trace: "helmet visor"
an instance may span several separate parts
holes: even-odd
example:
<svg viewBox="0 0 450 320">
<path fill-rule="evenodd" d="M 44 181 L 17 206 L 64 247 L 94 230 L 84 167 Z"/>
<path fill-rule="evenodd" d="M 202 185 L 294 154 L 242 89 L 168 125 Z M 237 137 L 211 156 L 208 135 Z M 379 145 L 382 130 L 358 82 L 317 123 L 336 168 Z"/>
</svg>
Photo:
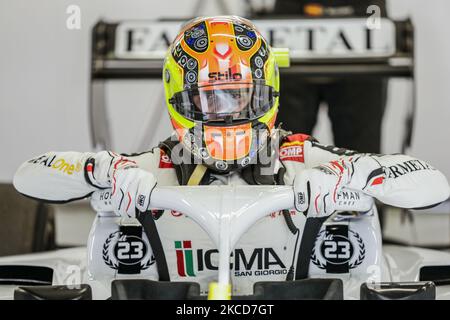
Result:
<svg viewBox="0 0 450 320">
<path fill-rule="evenodd" d="M 271 86 L 253 82 L 255 83 L 240 83 L 207 85 L 193 88 L 176 93 L 169 101 L 175 108 L 178 113 L 191 120 L 198 121 L 218 121 L 241 120 L 253 120 L 262 116 L 274 105 L 275 98 L 279 95 Z"/>
</svg>

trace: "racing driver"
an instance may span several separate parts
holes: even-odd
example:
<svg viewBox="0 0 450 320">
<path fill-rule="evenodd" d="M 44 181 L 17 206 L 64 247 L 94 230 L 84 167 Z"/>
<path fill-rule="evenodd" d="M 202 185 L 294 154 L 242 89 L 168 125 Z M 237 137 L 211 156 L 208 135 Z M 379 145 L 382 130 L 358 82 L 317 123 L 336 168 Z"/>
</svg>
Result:
<svg viewBox="0 0 450 320">
<path fill-rule="evenodd" d="M 247 250 L 258 248 L 270 248 L 279 253 L 276 257 L 268 252 L 268 267 L 276 263 L 289 266 L 294 251 L 295 235 L 290 231 L 285 220 L 290 219 L 296 225 L 300 225 L 300 219 L 326 218 L 335 212 L 337 195 L 343 188 L 359 191 L 389 205 L 406 208 L 422 208 L 437 205 L 449 197 L 450 190 L 446 177 L 426 162 L 407 155 L 364 154 L 341 148 L 321 144 L 309 135 L 288 132 L 274 127 L 279 101 L 279 71 L 274 51 L 251 22 L 237 16 L 220 16 L 194 19 L 185 24 L 167 52 L 162 74 L 168 111 L 173 129 L 173 135 L 151 150 L 139 154 L 127 155 L 110 151 L 92 152 L 47 152 L 23 163 L 14 176 L 14 186 L 22 194 L 44 201 L 60 203 L 85 198 L 100 189 L 112 188 L 111 200 L 116 214 L 128 218 L 151 209 L 152 190 L 157 186 L 178 185 L 273 185 L 278 184 L 293 185 L 295 213 L 260 219 L 239 241 L 237 247 Z M 155 221 L 160 237 L 171 280 L 199 282 L 202 286 L 217 274 L 215 270 L 180 270 L 177 264 L 176 252 L 183 243 L 185 249 L 215 249 L 208 237 L 191 219 L 182 219 L 168 211 Z M 262 275 L 232 276 L 234 294 L 251 294 L 253 282 L 268 280 L 286 280 L 286 273 Z"/>
</svg>

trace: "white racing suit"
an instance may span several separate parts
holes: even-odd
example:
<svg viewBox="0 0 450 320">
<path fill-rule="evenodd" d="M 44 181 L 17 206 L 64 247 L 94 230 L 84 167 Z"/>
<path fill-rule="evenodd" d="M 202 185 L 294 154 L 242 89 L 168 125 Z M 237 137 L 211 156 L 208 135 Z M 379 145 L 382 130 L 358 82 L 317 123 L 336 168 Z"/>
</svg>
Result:
<svg viewBox="0 0 450 320">
<path fill-rule="evenodd" d="M 360 155 L 355 152 L 330 146 L 321 145 L 309 136 L 300 134 L 285 135 L 280 144 L 279 154 L 275 168 L 285 167 L 283 181 L 287 185 L 292 185 L 295 174 L 303 170 L 341 158 L 347 158 L 355 155 L 372 158 L 372 166 L 356 168 L 352 184 L 361 188 L 364 193 L 368 194 L 389 205 L 408 208 L 421 208 L 436 205 L 449 197 L 449 186 L 447 180 L 443 174 L 425 162 L 406 155 L 378 155 L 368 154 Z M 233 295 L 251 294 L 253 283 L 260 281 L 284 281 L 291 266 L 295 266 L 296 246 L 297 236 L 290 231 L 283 215 L 277 212 L 259 220 L 243 235 L 234 249 L 230 260 L 232 271 Z M 218 252 L 205 232 L 192 220 L 178 212 L 165 211 L 156 221 L 170 275 L 170 281 L 192 281 L 200 283 L 203 292 L 207 291 L 207 284 L 217 279 Z M 30 197 L 52 202 L 66 202 L 88 197 L 91 193 L 97 190 L 88 179 L 85 169 L 86 160 L 95 157 L 96 153 L 60 152 L 48 152 L 21 165 L 14 177 L 14 185 L 19 192 Z M 96 272 L 112 277 L 134 273 L 139 277 L 158 279 L 157 269 L 150 248 L 145 248 L 144 256 L 133 261 L 138 268 L 121 267 L 114 241 L 119 241 L 116 230 L 98 241 L 90 251 L 91 259 L 99 261 L 99 270 L 90 270 L 94 277 Z M 169 186 L 180 185 L 175 168 L 168 154 L 159 147 L 140 154 L 126 156 L 136 162 L 139 167 L 154 174 L 157 180 L 158 186 Z M 224 175 L 212 173 L 205 184 L 228 185 L 237 185 L 248 184 L 239 171 Z M 296 227 L 302 230 L 306 220 L 305 216 L 291 209 L 290 215 Z M 121 217 L 114 217 L 115 221 L 119 221 Z M 149 246 L 147 240 L 145 246 Z"/>
</svg>

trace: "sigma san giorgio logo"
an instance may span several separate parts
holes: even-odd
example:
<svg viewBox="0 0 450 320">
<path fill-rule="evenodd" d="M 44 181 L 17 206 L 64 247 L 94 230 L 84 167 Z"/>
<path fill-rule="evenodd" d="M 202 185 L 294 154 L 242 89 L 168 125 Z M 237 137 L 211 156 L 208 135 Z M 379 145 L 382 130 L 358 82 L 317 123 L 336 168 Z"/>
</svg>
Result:
<svg viewBox="0 0 450 320">
<path fill-rule="evenodd" d="M 106 239 L 103 245 L 102 256 L 105 263 L 108 266 L 112 269 L 117 270 L 119 274 L 137 274 L 147 269 L 155 263 L 155 257 L 150 253 L 148 243 L 139 236 L 134 234 L 127 234 L 122 231 L 117 231 L 110 234 Z"/>
<path fill-rule="evenodd" d="M 363 263 L 366 255 L 365 245 L 361 236 L 356 232 L 352 230 L 349 230 L 347 226 L 341 226 L 345 228 L 339 228 L 323 230 L 319 233 L 312 251 L 311 260 L 313 264 L 329 273 L 348 273 L 350 269 L 354 269 Z"/>
<path fill-rule="evenodd" d="M 231 260 L 230 267 L 235 277 L 246 276 L 257 276 L 280 275 L 287 274 L 288 271 L 285 265 L 274 248 L 268 247 L 263 248 L 254 248 L 246 250 L 239 248 L 234 249 L 231 255 Z M 193 277 L 197 276 L 199 272 L 214 270 L 218 270 L 218 249 L 194 249 L 191 240 L 174 241 L 176 257 L 177 272 L 180 277 Z"/>
<path fill-rule="evenodd" d="M 177 262 L 177 268 L 178 274 L 182 277 L 190 276 L 195 277 L 194 268 L 192 245 L 191 241 L 175 241 L 175 245 Z"/>
</svg>

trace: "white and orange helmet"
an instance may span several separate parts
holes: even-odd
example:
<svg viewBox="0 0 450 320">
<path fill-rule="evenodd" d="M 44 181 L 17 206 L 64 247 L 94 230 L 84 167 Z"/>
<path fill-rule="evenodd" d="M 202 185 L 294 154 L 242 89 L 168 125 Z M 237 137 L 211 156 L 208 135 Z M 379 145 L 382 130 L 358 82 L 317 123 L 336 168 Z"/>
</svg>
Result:
<svg viewBox="0 0 450 320">
<path fill-rule="evenodd" d="M 194 19 L 185 25 L 170 47 L 164 62 L 163 76 L 167 105 L 171 121 L 179 140 L 189 152 L 207 166 L 222 172 L 226 172 L 247 166 L 255 159 L 270 135 L 274 126 L 278 107 L 279 73 L 272 49 L 250 21 L 236 16 L 219 16 Z"/>
</svg>

